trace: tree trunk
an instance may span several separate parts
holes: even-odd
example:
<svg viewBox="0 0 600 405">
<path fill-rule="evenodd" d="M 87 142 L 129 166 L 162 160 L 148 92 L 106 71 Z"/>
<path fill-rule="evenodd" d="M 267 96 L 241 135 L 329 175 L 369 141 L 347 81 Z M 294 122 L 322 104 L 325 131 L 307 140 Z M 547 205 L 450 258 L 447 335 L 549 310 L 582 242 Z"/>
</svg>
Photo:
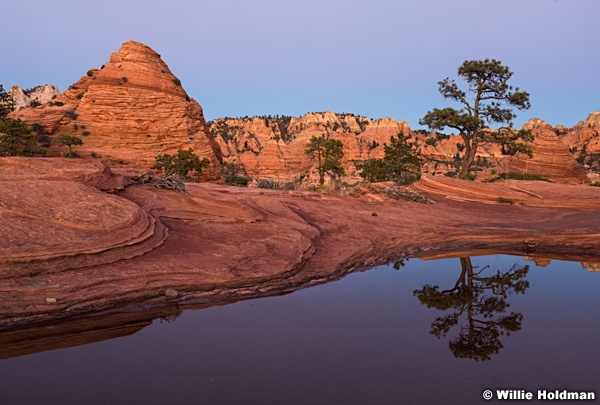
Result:
<svg viewBox="0 0 600 405">
<path fill-rule="evenodd" d="M 461 163 L 461 167 L 458 176 L 459 178 L 463 178 L 469 174 L 473 162 L 475 158 L 476 153 L 478 144 L 476 137 L 469 137 L 463 136 L 463 140 L 465 141 L 465 154 L 463 158 Z"/>
</svg>

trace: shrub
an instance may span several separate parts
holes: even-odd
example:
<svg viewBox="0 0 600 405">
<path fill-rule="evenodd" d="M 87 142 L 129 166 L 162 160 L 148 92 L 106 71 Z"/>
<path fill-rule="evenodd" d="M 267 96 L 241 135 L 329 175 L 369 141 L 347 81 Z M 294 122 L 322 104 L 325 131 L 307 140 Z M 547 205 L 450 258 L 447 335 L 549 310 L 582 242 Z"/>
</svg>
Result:
<svg viewBox="0 0 600 405">
<path fill-rule="evenodd" d="M 65 112 L 64 116 L 71 119 L 76 120 L 78 119 L 79 115 L 73 110 L 69 110 Z"/>
<path fill-rule="evenodd" d="M 539 181 L 552 182 L 552 180 L 538 175 L 526 173 L 516 172 L 506 172 L 502 173 L 495 178 L 488 181 L 492 182 L 500 180 L 512 180 L 533 181 Z"/>
<path fill-rule="evenodd" d="M 515 203 L 513 199 L 502 197 L 498 197 L 497 202 L 500 203 L 505 204 L 514 205 L 514 202 Z"/>
<path fill-rule="evenodd" d="M 0 120 L 0 156 L 26 156 L 43 155 L 44 151 L 37 148 L 36 141 L 38 136 L 32 132 L 24 121 L 17 119 L 4 118 Z"/>
<path fill-rule="evenodd" d="M 77 145 L 82 145 L 83 141 L 79 137 L 71 135 L 63 134 L 56 138 L 55 142 L 60 145 L 64 145 L 68 147 L 69 151 L 66 156 L 67 157 L 78 157 L 78 155 L 72 151 L 72 146 Z"/>
<path fill-rule="evenodd" d="M 173 81 L 173 83 L 177 85 L 178 86 L 182 86 L 181 82 L 178 78 L 174 78 Z"/>
<path fill-rule="evenodd" d="M 86 72 L 88 73 L 86 73 L 88 77 L 93 77 L 93 72 L 91 69 Z"/>
<path fill-rule="evenodd" d="M 240 163 L 236 162 L 232 162 L 228 163 L 224 163 L 221 170 L 224 180 L 224 184 L 229 185 L 240 186 L 244 187 L 248 185 L 251 179 L 246 175 L 244 167 Z"/>
<path fill-rule="evenodd" d="M 279 189 L 280 187 L 279 183 L 273 180 L 269 179 L 259 179 L 256 186 L 257 188 L 272 189 Z"/>
<path fill-rule="evenodd" d="M 210 165 L 210 161 L 206 158 L 201 159 L 190 147 L 188 150 L 179 149 L 175 155 L 163 154 L 156 157 L 156 163 L 150 168 L 158 170 L 163 170 L 165 176 L 167 176 L 175 174 L 189 180 L 188 173 L 194 171 L 199 174 L 203 171 L 202 170 Z"/>
<path fill-rule="evenodd" d="M 419 180 L 421 175 L 420 166 L 420 155 L 415 145 L 410 143 L 402 132 L 395 137 L 393 135 L 390 139 L 390 145 L 384 144 L 384 159 L 371 159 L 364 162 L 362 170 L 360 174 L 364 179 L 370 182 L 389 181 L 395 181 L 402 184 L 406 184 Z"/>
<path fill-rule="evenodd" d="M 250 179 L 245 177 L 236 176 L 234 177 L 228 177 L 224 179 L 224 183 L 228 185 L 243 187 L 247 187 L 250 181 Z"/>
</svg>

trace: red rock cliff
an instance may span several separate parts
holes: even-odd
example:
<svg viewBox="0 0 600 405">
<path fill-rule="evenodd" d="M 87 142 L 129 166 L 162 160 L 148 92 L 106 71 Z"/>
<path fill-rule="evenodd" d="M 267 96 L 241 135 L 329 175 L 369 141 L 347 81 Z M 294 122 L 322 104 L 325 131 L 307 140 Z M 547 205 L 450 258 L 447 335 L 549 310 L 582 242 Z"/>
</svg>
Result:
<svg viewBox="0 0 600 405">
<path fill-rule="evenodd" d="M 70 134 L 80 136 L 85 143 L 76 149 L 81 156 L 100 156 L 110 163 L 147 171 L 159 153 L 175 153 L 180 148 L 192 148 L 199 156 L 211 159 L 213 174 L 217 173 L 220 165 L 220 149 L 209 132 L 200 105 L 188 96 L 178 79 L 172 73 L 157 53 L 147 46 L 138 42 L 130 41 L 123 44 L 119 51 L 111 55 L 109 62 L 100 69 L 91 69 L 77 82 L 51 103 L 34 109 L 24 109 L 12 114 L 30 123 L 39 122 L 53 135 Z M 61 154 L 61 149 L 50 149 L 50 155 Z"/>
</svg>

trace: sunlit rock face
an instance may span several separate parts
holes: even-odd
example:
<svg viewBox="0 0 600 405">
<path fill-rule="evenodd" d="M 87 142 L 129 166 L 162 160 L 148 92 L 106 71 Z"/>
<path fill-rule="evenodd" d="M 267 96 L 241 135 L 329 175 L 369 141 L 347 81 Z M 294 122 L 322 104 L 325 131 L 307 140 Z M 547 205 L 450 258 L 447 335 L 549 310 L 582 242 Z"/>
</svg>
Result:
<svg viewBox="0 0 600 405">
<path fill-rule="evenodd" d="M 383 143 L 389 143 L 390 137 L 402 132 L 408 135 L 412 133 L 407 123 L 388 119 L 371 120 L 366 117 L 349 114 L 338 114 L 329 111 L 317 113 L 310 113 L 298 118 L 292 117 L 281 117 L 225 118 L 211 121 L 210 131 L 220 145 L 224 159 L 230 161 L 238 161 L 242 163 L 248 175 L 254 179 L 263 178 L 288 182 L 301 179 L 316 180 L 317 175 L 310 169 L 315 165 L 305 153 L 306 145 L 313 136 L 324 136 L 342 140 L 344 147 L 344 156 L 342 162 L 346 173 L 349 178 L 357 177 L 356 162 L 383 156 Z"/>
<path fill-rule="evenodd" d="M 342 140 L 344 147 L 344 157 L 342 161 L 346 174 L 346 181 L 359 180 L 360 164 L 368 159 L 384 157 L 384 144 L 390 144 L 390 137 L 403 132 L 421 153 L 423 164 L 423 173 L 437 175 L 454 175 L 458 170 L 458 159 L 464 155 L 461 136 L 412 131 L 407 122 L 387 118 L 372 120 L 365 117 L 328 111 L 320 113 L 310 113 L 298 118 L 292 117 L 264 117 L 222 118 L 210 122 L 210 131 L 219 144 L 225 160 L 240 162 L 246 170 L 246 174 L 254 179 L 265 178 L 285 182 L 302 180 L 316 182 L 315 163 L 304 153 L 306 145 L 312 136 L 324 136 Z M 533 153 L 532 159 L 522 152 L 512 155 L 505 154 L 501 145 L 484 140 L 479 143 L 473 169 L 481 181 L 499 173 L 511 171 L 538 175 L 559 183 L 576 184 L 586 184 L 590 182 L 586 173 L 553 128 L 541 120 L 533 119 L 523 128 L 532 131 L 535 140 L 527 143 Z"/>
<path fill-rule="evenodd" d="M 591 182 L 585 172 L 570 152 L 569 147 L 560 140 L 555 129 L 541 119 L 532 119 L 524 125 L 523 129 L 530 130 L 535 139 L 530 145 L 533 155 L 532 159 L 526 156 L 516 156 L 508 160 L 507 170 L 517 172 L 535 174 L 550 179 L 554 182 L 572 184 L 587 184 Z"/>
<path fill-rule="evenodd" d="M 561 126 L 557 126 L 556 130 L 562 142 L 566 145 L 577 161 L 583 168 L 593 182 L 600 181 L 600 111 L 596 111 L 588 116 L 585 121 L 581 121 L 571 129 L 567 129 Z"/>
<path fill-rule="evenodd" d="M 147 46 L 138 42 L 130 41 L 123 44 L 119 51 L 111 55 L 109 62 L 100 69 L 90 69 L 87 74 L 51 102 L 40 107 L 23 109 L 14 113 L 14 117 L 21 118 L 31 124 L 38 122 L 53 136 L 65 133 L 80 136 L 84 143 L 78 150 L 79 154 L 100 156 L 107 162 L 147 171 L 160 153 L 174 153 L 179 149 L 192 148 L 195 153 L 210 160 L 212 175 L 216 176 L 220 166 L 220 151 L 209 132 L 200 105 L 188 96 L 177 77 L 173 75 L 159 54 Z M 57 155 L 62 151 L 51 148 L 49 153 Z"/>
</svg>

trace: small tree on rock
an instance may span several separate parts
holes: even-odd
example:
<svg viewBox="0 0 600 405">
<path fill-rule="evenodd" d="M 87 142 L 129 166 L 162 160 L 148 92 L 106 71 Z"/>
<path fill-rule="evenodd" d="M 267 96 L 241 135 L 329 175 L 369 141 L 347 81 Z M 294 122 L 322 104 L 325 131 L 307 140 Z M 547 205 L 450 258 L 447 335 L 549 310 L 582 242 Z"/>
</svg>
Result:
<svg viewBox="0 0 600 405">
<path fill-rule="evenodd" d="M 324 134 L 319 137 L 313 136 L 306 145 L 305 150 L 305 154 L 316 160 L 317 164 L 317 169 L 319 176 L 319 181 L 320 185 L 323 185 L 325 180 L 325 174 L 329 174 L 333 178 L 344 176 L 345 172 L 341 164 L 341 160 L 344 154 L 343 149 L 343 144 L 340 140 L 328 138 L 326 138 Z"/>
<path fill-rule="evenodd" d="M 190 147 L 188 150 L 179 149 L 175 155 L 166 154 L 162 154 L 156 157 L 155 164 L 150 168 L 157 170 L 162 170 L 165 176 L 177 175 L 189 180 L 189 172 L 195 172 L 199 175 L 202 171 L 202 170 L 210 165 L 210 161 L 206 158 L 201 159 Z"/>
<path fill-rule="evenodd" d="M 384 144 L 384 157 L 381 159 L 371 159 L 364 162 L 360 175 L 369 182 L 390 181 L 395 181 L 401 184 L 408 184 L 420 179 L 421 174 L 420 165 L 421 167 L 420 154 L 415 145 L 409 142 L 402 132 L 395 137 L 393 135 L 390 139 L 390 144 Z"/>
<path fill-rule="evenodd" d="M 4 90 L 3 85 L 0 84 L 0 119 L 5 118 L 7 114 L 14 110 L 14 101 L 12 97 L 9 93 Z"/>
<path fill-rule="evenodd" d="M 474 160 L 478 145 L 485 133 L 485 127 L 491 125 L 500 125 L 497 136 L 490 140 L 505 144 L 514 142 L 510 144 L 526 151 L 528 150 L 514 141 L 518 132 L 511 129 L 513 120 L 516 116 L 510 107 L 525 110 L 530 108 L 529 94 L 507 84 L 513 73 L 499 61 L 494 59 L 465 61 L 458 69 L 458 74 L 467 82 L 467 90 L 461 90 L 454 80 L 447 78 L 439 82 L 439 91 L 443 97 L 459 103 L 462 107 L 458 110 L 450 107 L 430 111 L 418 122 L 434 130 L 442 130 L 446 127 L 456 129 L 463 140 L 465 148 L 465 153 L 461 160 L 459 177 L 464 178 L 468 177 Z"/>
<path fill-rule="evenodd" d="M 72 151 L 72 146 L 79 146 L 83 144 L 82 139 L 76 136 L 63 134 L 56 138 L 55 142 L 60 145 L 67 146 L 69 151 L 65 157 L 77 157 L 78 155 Z"/>
<path fill-rule="evenodd" d="M 45 149 L 38 149 L 36 142 L 37 136 L 28 128 L 27 124 L 19 119 L 3 118 L 0 121 L 0 156 L 32 156 L 45 154 Z"/>
</svg>

